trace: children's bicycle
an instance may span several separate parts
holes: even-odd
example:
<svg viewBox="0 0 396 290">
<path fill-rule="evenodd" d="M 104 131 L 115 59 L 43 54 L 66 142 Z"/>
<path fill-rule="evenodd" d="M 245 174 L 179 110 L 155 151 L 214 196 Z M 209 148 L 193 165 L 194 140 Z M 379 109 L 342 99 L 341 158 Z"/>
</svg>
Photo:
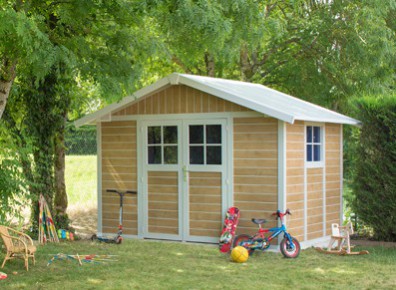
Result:
<svg viewBox="0 0 396 290">
<path fill-rule="evenodd" d="M 262 225 L 268 221 L 264 219 L 252 219 L 252 222 L 258 225 L 259 227 L 258 231 L 252 236 L 245 234 L 238 235 L 233 242 L 233 247 L 240 246 L 245 247 L 248 251 L 250 255 L 256 250 L 267 250 L 270 246 L 270 242 L 275 238 L 282 233 L 284 234 L 284 238 L 282 240 L 280 244 L 280 249 L 282 254 L 287 258 L 297 258 L 300 252 L 301 247 L 299 241 L 288 233 L 286 227 L 284 223 L 284 215 L 291 215 L 290 210 L 288 209 L 283 213 L 278 210 L 278 211 L 272 214 L 277 216 L 281 221 L 281 227 L 277 227 L 266 229 L 262 229 Z M 267 238 L 266 233 L 272 233 Z"/>
</svg>

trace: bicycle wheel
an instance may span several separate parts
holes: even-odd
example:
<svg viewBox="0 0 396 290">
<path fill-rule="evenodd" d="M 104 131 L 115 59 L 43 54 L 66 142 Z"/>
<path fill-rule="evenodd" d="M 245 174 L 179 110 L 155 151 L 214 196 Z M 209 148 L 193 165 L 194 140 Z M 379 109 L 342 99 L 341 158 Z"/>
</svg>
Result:
<svg viewBox="0 0 396 290">
<path fill-rule="evenodd" d="M 245 234 L 241 234 L 241 235 L 236 236 L 233 242 L 233 248 L 237 246 L 242 246 L 248 250 L 249 255 L 251 255 L 252 254 L 254 250 L 247 246 L 250 245 L 251 238 L 249 235 Z"/>
<path fill-rule="evenodd" d="M 300 252 L 301 247 L 299 242 L 296 238 L 292 237 L 292 241 L 291 244 L 289 240 L 286 236 L 281 242 L 280 245 L 280 249 L 282 254 L 287 258 L 297 258 Z M 292 248 L 292 243 L 295 246 L 293 247 Z"/>
</svg>

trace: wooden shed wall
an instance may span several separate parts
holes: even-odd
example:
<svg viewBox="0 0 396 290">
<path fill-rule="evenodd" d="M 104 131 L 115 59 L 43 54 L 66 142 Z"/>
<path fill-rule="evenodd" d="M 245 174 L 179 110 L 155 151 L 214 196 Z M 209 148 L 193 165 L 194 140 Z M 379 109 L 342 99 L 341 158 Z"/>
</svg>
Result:
<svg viewBox="0 0 396 290">
<path fill-rule="evenodd" d="M 119 111 L 113 114 L 114 116 L 133 115 L 162 114 L 202 113 L 223 112 L 233 112 L 252 111 L 249 109 L 224 100 L 193 88 L 182 85 L 174 85 L 148 96 L 142 100 Z"/>
<path fill-rule="evenodd" d="M 257 226 L 251 222 L 251 218 L 269 218 L 272 213 L 277 210 L 278 206 L 278 132 L 278 120 L 271 118 L 258 117 L 260 118 L 234 118 L 234 204 L 242 211 L 237 233 L 252 233 L 257 230 Z M 276 222 L 272 219 L 266 226 L 276 226 Z"/>
<path fill-rule="evenodd" d="M 342 159 L 342 125 L 336 124 L 326 124 L 326 133 L 325 137 L 326 147 L 326 214 L 326 234 L 331 235 L 331 228 L 330 230 L 331 223 L 340 223 L 341 211 L 340 213 L 341 205 L 341 198 L 340 196 L 342 191 L 341 187 L 342 169 L 341 165 Z"/>
<path fill-rule="evenodd" d="M 304 152 L 305 148 L 304 131 L 305 126 L 303 122 L 297 121 L 294 125 L 286 124 L 286 208 L 290 209 L 293 215 L 287 217 L 287 226 L 290 233 L 300 241 L 304 241 L 304 209 L 305 171 Z"/>
<path fill-rule="evenodd" d="M 295 235 L 300 241 L 304 241 L 304 208 L 306 206 L 307 226 L 306 232 L 308 240 L 320 238 L 331 233 L 330 227 L 331 223 L 340 223 L 341 177 L 341 154 L 342 126 L 337 124 L 324 124 L 325 138 L 325 145 L 324 143 L 325 154 L 324 167 L 316 168 L 305 168 L 304 154 L 305 148 L 305 126 L 304 122 L 299 121 L 292 125 L 287 123 L 286 128 L 286 207 L 291 209 L 293 215 L 288 217 L 287 226 L 292 235 Z M 323 224 L 325 220 L 326 234 L 323 230 Z M 305 195 L 307 199 L 306 205 L 304 199 Z"/>
<path fill-rule="evenodd" d="M 307 239 L 309 240 L 318 238 L 323 237 L 323 217 L 324 213 L 323 204 L 323 172 L 324 168 L 307 168 L 307 186 L 306 184 L 307 190 Z"/>
<path fill-rule="evenodd" d="M 136 144 L 136 121 L 122 121 L 118 122 L 101 123 L 101 156 L 102 170 L 101 174 L 102 184 L 102 232 L 107 233 L 114 232 L 119 224 L 119 205 L 120 200 L 118 195 L 114 193 L 108 193 L 105 189 L 120 189 L 137 190 L 137 173 Z M 124 200 L 124 212 L 123 219 L 124 233 L 130 235 L 137 235 L 137 196 L 127 194 Z"/>
</svg>

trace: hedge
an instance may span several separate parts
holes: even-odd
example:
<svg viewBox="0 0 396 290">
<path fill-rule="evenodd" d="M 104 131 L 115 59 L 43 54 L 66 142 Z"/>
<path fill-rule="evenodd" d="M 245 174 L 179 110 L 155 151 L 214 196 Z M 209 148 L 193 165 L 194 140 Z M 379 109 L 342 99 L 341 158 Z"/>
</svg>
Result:
<svg viewBox="0 0 396 290">
<path fill-rule="evenodd" d="M 352 205 L 354 211 L 362 222 L 369 226 L 374 230 L 374 234 L 377 239 L 387 241 L 396 241 L 396 96 L 384 98 L 363 98 L 357 102 L 358 117 L 363 123 L 359 140 L 356 150 L 356 165 L 354 177 L 352 185 L 354 191 L 355 199 Z"/>
</svg>

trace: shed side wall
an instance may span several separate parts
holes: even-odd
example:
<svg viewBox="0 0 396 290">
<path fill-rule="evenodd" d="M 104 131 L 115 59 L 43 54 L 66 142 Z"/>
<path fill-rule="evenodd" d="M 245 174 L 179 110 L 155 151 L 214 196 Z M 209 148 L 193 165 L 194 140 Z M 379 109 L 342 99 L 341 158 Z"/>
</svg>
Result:
<svg viewBox="0 0 396 290">
<path fill-rule="evenodd" d="M 336 124 L 326 124 L 326 135 L 325 139 L 326 145 L 326 211 L 326 234 L 331 235 L 331 223 L 340 223 L 341 206 L 340 201 L 342 192 L 341 183 L 342 174 L 341 159 L 342 125 Z"/>
<path fill-rule="evenodd" d="M 323 235 L 323 224 L 324 220 L 323 217 L 324 213 L 323 208 L 323 174 L 324 168 L 307 168 L 307 239 L 310 240 L 322 237 Z"/>
<path fill-rule="evenodd" d="M 266 218 L 270 221 L 265 225 L 270 227 L 276 226 L 276 222 L 270 215 L 277 210 L 278 192 L 278 140 L 277 136 L 278 132 L 278 120 L 271 118 L 258 117 L 260 118 L 234 118 L 234 125 L 234 203 L 241 211 L 241 216 L 238 228 L 238 233 L 253 233 L 257 230 L 257 226 L 251 222 L 251 218 Z"/>
<path fill-rule="evenodd" d="M 304 141 L 304 134 L 305 126 L 303 122 L 298 121 L 293 124 L 286 124 L 286 200 L 286 208 L 290 209 L 293 215 L 287 217 L 287 226 L 290 233 L 300 241 L 304 241 L 304 197 L 305 179 L 304 175 L 305 170 L 304 153 L 305 148 Z"/>
<path fill-rule="evenodd" d="M 106 189 L 137 190 L 137 179 L 136 138 L 136 121 L 122 121 L 120 122 L 102 123 L 101 128 L 102 164 L 102 171 L 101 175 L 102 185 L 102 233 L 111 233 L 115 232 L 119 224 L 119 212 L 120 200 L 118 195 L 114 193 L 107 193 Z M 137 196 L 128 194 L 124 197 L 123 230 L 124 234 L 131 235 L 137 235 Z"/>
</svg>

